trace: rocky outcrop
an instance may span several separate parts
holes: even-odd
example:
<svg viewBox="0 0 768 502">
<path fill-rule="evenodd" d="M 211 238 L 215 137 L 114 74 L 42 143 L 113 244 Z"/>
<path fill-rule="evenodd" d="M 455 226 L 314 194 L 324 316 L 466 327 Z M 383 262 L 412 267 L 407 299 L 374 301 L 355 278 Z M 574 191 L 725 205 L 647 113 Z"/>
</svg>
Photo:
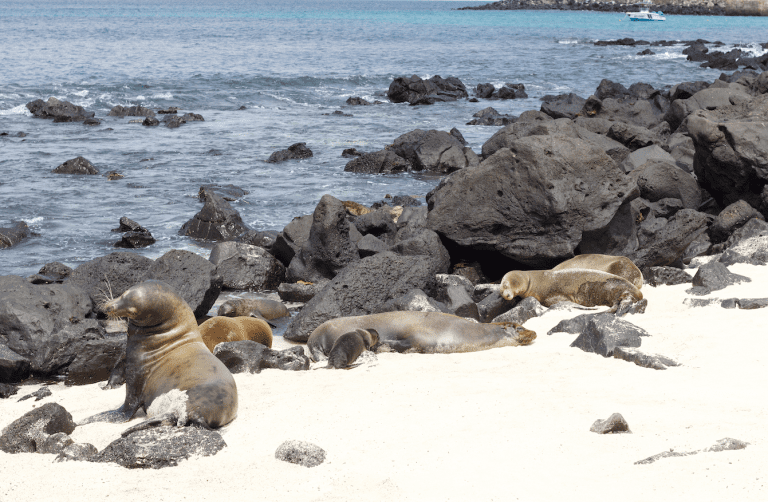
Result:
<svg viewBox="0 0 768 502">
<path fill-rule="evenodd" d="M 463 7 L 458 10 L 587 10 L 609 12 L 623 12 L 636 9 L 637 0 L 574 0 L 502 0 L 495 2 L 478 6 Z M 747 0 L 725 0 L 715 3 L 706 3 L 695 0 L 662 0 L 653 2 L 653 9 L 662 11 L 666 14 L 681 15 L 724 15 L 747 16 L 763 16 L 768 15 L 768 7 L 764 3 Z"/>
<path fill-rule="evenodd" d="M 23 221 L 17 221 L 13 226 L 9 227 L 0 228 L 0 249 L 8 248 L 18 244 L 31 235 L 31 232 L 27 224 Z"/>
<path fill-rule="evenodd" d="M 179 235 L 183 235 L 198 239 L 217 241 L 233 240 L 238 236 L 248 230 L 240 215 L 223 197 L 212 191 L 207 191 L 205 197 L 205 204 L 201 211 L 183 225 L 179 231 Z"/>
<path fill-rule="evenodd" d="M 473 167 L 479 165 L 479 158 L 471 149 L 467 147 L 453 135 L 447 132 L 434 130 L 424 131 L 419 128 L 395 139 L 390 148 L 394 153 L 410 162 L 414 170 L 424 170 L 442 173 L 448 173 L 468 167 Z"/>
<path fill-rule="evenodd" d="M 618 170 L 615 163 L 603 150 L 582 140 L 563 136 L 530 136 L 511 141 L 511 148 L 502 148 L 473 169 L 459 171 L 445 178 L 427 197 L 429 211 L 426 225 L 445 238 L 462 246 L 486 250 L 491 249 L 534 268 L 545 268 L 572 256 L 585 231 L 593 231 L 607 226 L 623 203 L 637 197 L 638 191 L 632 180 Z"/>
<path fill-rule="evenodd" d="M 465 86 L 458 78 L 452 77 L 444 79 L 437 74 L 426 81 L 420 77 L 414 75 L 410 77 L 397 77 L 390 85 L 387 94 L 388 98 L 394 103 L 407 102 L 412 105 L 433 104 L 437 102 L 455 101 L 462 98 L 467 98 L 468 94 Z"/>
<path fill-rule="evenodd" d="M 51 96 L 47 101 L 39 99 L 26 104 L 26 106 L 33 115 L 38 118 L 51 119 L 55 122 L 82 122 L 88 119 L 93 119 L 95 113 L 85 110 L 82 106 L 78 106 L 66 101 L 61 101 Z"/>
</svg>

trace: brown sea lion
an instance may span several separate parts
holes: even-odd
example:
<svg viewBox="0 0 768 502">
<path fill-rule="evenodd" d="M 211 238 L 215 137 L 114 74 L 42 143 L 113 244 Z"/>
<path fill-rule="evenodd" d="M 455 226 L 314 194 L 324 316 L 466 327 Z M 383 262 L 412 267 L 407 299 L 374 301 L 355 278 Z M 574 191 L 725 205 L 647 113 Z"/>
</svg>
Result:
<svg viewBox="0 0 768 502">
<path fill-rule="evenodd" d="M 125 364 L 126 396 L 123 405 L 116 410 L 105 412 L 85 419 L 80 425 L 98 421 L 121 422 L 130 420 L 141 407 L 145 412 L 158 397 L 179 394 L 183 400 L 179 410 L 154 417 L 126 430 L 123 435 L 155 425 L 172 423 L 181 424 L 193 423 L 209 428 L 216 428 L 227 424 L 237 417 L 238 401 L 237 389 L 233 376 L 222 362 L 213 355 L 201 338 L 193 312 L 185 301 L 166 283 L 159 281 L 146 281 L 130 288 L 119 297 L 106 303 L 102 309 L 109 317 L 128 317 L 128 333 Z"/>
<path fill-rule="evenodd" d="M 501 282 L 501 295 L 508 300 L 518 297 L 535 297 L 542 305 L 549 307 L 560 301 L 570 301 L 587 307 L 600 306 L 610 306 L 615 313 L 643 299 L 643 295 L 638 288 L 625 279 L 603 271 L 584 269 L 564 269 L 562 270 L 545 270 L 511 271 L 504 275 Z"/>
<path fill-rule="evenodd" d="M 552 270 L 558 270 L 580 268 L 607 272 L 625 279 L 634 285 L 637 289 L 641 289 L 643 284 L 643 277 L 641 272 L 630 259 L 624 256 L 617 256 L 597 254 L 583 254 L 567 260 L 552 268 Z"/>
<path fill-rule="evenodd" d="M 204 343 L 212 353 L 217 343 L 236 341 L 251 340 L 262 344 L 271 348 L 273 339 L 272 331 L 268 323 L 263 319 L 252 317 L 233 317 L 215 316 L 202 323 L 198 328 Z"/>
<path fill-rule="evenodd" d="M 454 315 L 435 312 L 402 311 L 332 319 L 318 326 L 310 335 L 307 343 L 312 359 L 316 361 L 325 359 L 330 353 L 337 339 L 345 334 L 358 329 L 377 332 L 379 338 L 378 345 L 386 345 L 399 352 L 410 350 L 426 353 L 448 353 L 477 351 L 496 347 L 524 345 L 532 343 L 536 336 L 534 332 L 508 323 L 498 324 L 481 324 Z"/>
<path fill-rule="evenodd" d="M 287 308 L 282 302 L 274 300 L 259 298 L 254 299 L 235 299 L 224 302 L 219 308 L 217 314 L 218 316 L 235 317 L 260 317 L 267 320 L 290 316 L 290 314 Z"/>
<path fill-rule="evenodd" d="M 328 367 L 337 369 L 346 368 L 352 364 L 365 350 L 369 350 L 378 343 L 379 337 L 377 332 L 372 329 L 367 330 L 359 329 L 344 334 L 337 338 L 330 351 L 328 357 Z"/>
</svg>

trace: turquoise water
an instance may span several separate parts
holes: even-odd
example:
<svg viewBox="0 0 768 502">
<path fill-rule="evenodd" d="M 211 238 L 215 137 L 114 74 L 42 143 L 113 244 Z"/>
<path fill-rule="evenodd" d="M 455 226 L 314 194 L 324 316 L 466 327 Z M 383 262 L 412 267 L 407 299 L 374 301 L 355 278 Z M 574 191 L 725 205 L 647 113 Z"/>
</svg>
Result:
<svg viewBox="0 0 768 502">
<path fill-rule="evenodd" d="M 604 77 L 628 85 L 641 81 L 660 88 L 688 80 L 714 80 L 721 73 L 684 60 L 683 45 L 654 48 L 654 56 L 637 56 L 642 47 L 594 47 L 593 41 L 629 37 L 651 41 L 704 39 L 745 45 L 757 54 L 764 51 L 758 44 L 768 42 L 767 18 L 671 16 L 663 23 L 631 23 L 618 13 L 536 11 L 457 11 L 452 9 L 481 2 L 378 1 L 209 1 L 205 2 L 29 1 L 4 0 L 0 7 L 0 129 L 13 135 L 0 138 L 0 227 L 22 218 L 38 235 L 17 247 L 0 251 L 0 273 L 30 274 L 54 259 L 72 265 L 111 252 L 116 236 L 109 231 L 126 215 L 149 228 L 159 243 L 139 252 L 154 258 L 173 248 L 190 249 L 207 257 L 208 247 L 176 235 L 180 226 L 202 208 L 195 194 L 202 183 L 233 183 L 251 192 L 233 205 L 254 229 L 280 229 L 295 216 L 310 213 L 323 193 L 369 205 L 389 194 L 425 195 L 439 179 L 423 175 L 372 176 L 344 173 L 343 148 L 377 151 L 411 129 L 459 129 L 476 152 L 497 129 L 465 125 L 475 112 L 489 105 L 512 115 L 539 108 L 542 95 L 574 92 L 587 98 Z M 473 103 L 465 101 L 422 107 L 390 104 L 355 108 L 344 105 L 350 95 L 386 101 L 385 91 L 396 76 L 458 76 L 470 89 L 480 83 L 525 83 L 529 99 Z M 206 121 L 175 129 L 147 128 L 105 115 L 114 105 L 173 106 L 204 115 Z M 58 124 L 29 117 L 24 103 L 51 95 L 94 110 L 102 125 Z M 49 170 L 78 154 L 87 157 L 103 172 L 117 169 L 126 179 L 110 182 L 101 176 L 82 178 L 52 175 Z M 274 151 L 304 140 L 314 152 L 312 159 L 275 165 L 262 162 Z M 354 117 L 326 115 L 340 109 Z M 28 134 L 23 139 L 12 136 L 20 130 Z"/>
</svg>

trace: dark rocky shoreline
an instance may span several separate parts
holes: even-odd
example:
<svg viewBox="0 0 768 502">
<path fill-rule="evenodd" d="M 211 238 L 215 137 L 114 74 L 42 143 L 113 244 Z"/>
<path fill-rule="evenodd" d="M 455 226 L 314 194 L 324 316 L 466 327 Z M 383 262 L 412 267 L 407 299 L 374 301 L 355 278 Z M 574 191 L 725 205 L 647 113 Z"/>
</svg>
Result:
<svg viewBox="0 0 768 502">
<path fill-rule="evenodd" d="M 637 2 L 592 1 L 562 0 L 502 0 L 479 6 L 468 6 L 459 8 L 455 10 L 580 10 L 604 12 L 624 12 L 637 10 Z M 650 10 L 661 11 L 666 15 L 741 16 L 765 15 L 765 13 L 756 12 L 749 6 L 722 4 L 706 5 L 696 2 L 679 2 L 673 3 L 653 3 Z"/>
</svg>

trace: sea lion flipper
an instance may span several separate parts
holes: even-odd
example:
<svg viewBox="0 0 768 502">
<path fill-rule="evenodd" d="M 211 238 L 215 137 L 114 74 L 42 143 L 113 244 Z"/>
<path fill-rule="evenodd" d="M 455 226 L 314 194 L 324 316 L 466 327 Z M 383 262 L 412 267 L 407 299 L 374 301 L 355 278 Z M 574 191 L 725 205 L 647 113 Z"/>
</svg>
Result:
<svg viewBox="0 0 768 502">
<path fill-rule="evenodd" d="M 102 412 L 87 418 L 77 424 L 77 427 L 95 422 L 121 423 L 126 422 L 132 418 L 135 413 L 135 410 L 131 411 L 124 411 L 122 407 L 118 409 Z"/>
<path fill-rule="evenodd" d="M 160 415 L 144 421 L 127 429 L 120 434 L 123 438 L 135 432 L 163 425 L 170 425 L 174 426 L 178 425 L 178 416 L 174 413 L 165 413 L 167 414 Z"/>
</svg>

